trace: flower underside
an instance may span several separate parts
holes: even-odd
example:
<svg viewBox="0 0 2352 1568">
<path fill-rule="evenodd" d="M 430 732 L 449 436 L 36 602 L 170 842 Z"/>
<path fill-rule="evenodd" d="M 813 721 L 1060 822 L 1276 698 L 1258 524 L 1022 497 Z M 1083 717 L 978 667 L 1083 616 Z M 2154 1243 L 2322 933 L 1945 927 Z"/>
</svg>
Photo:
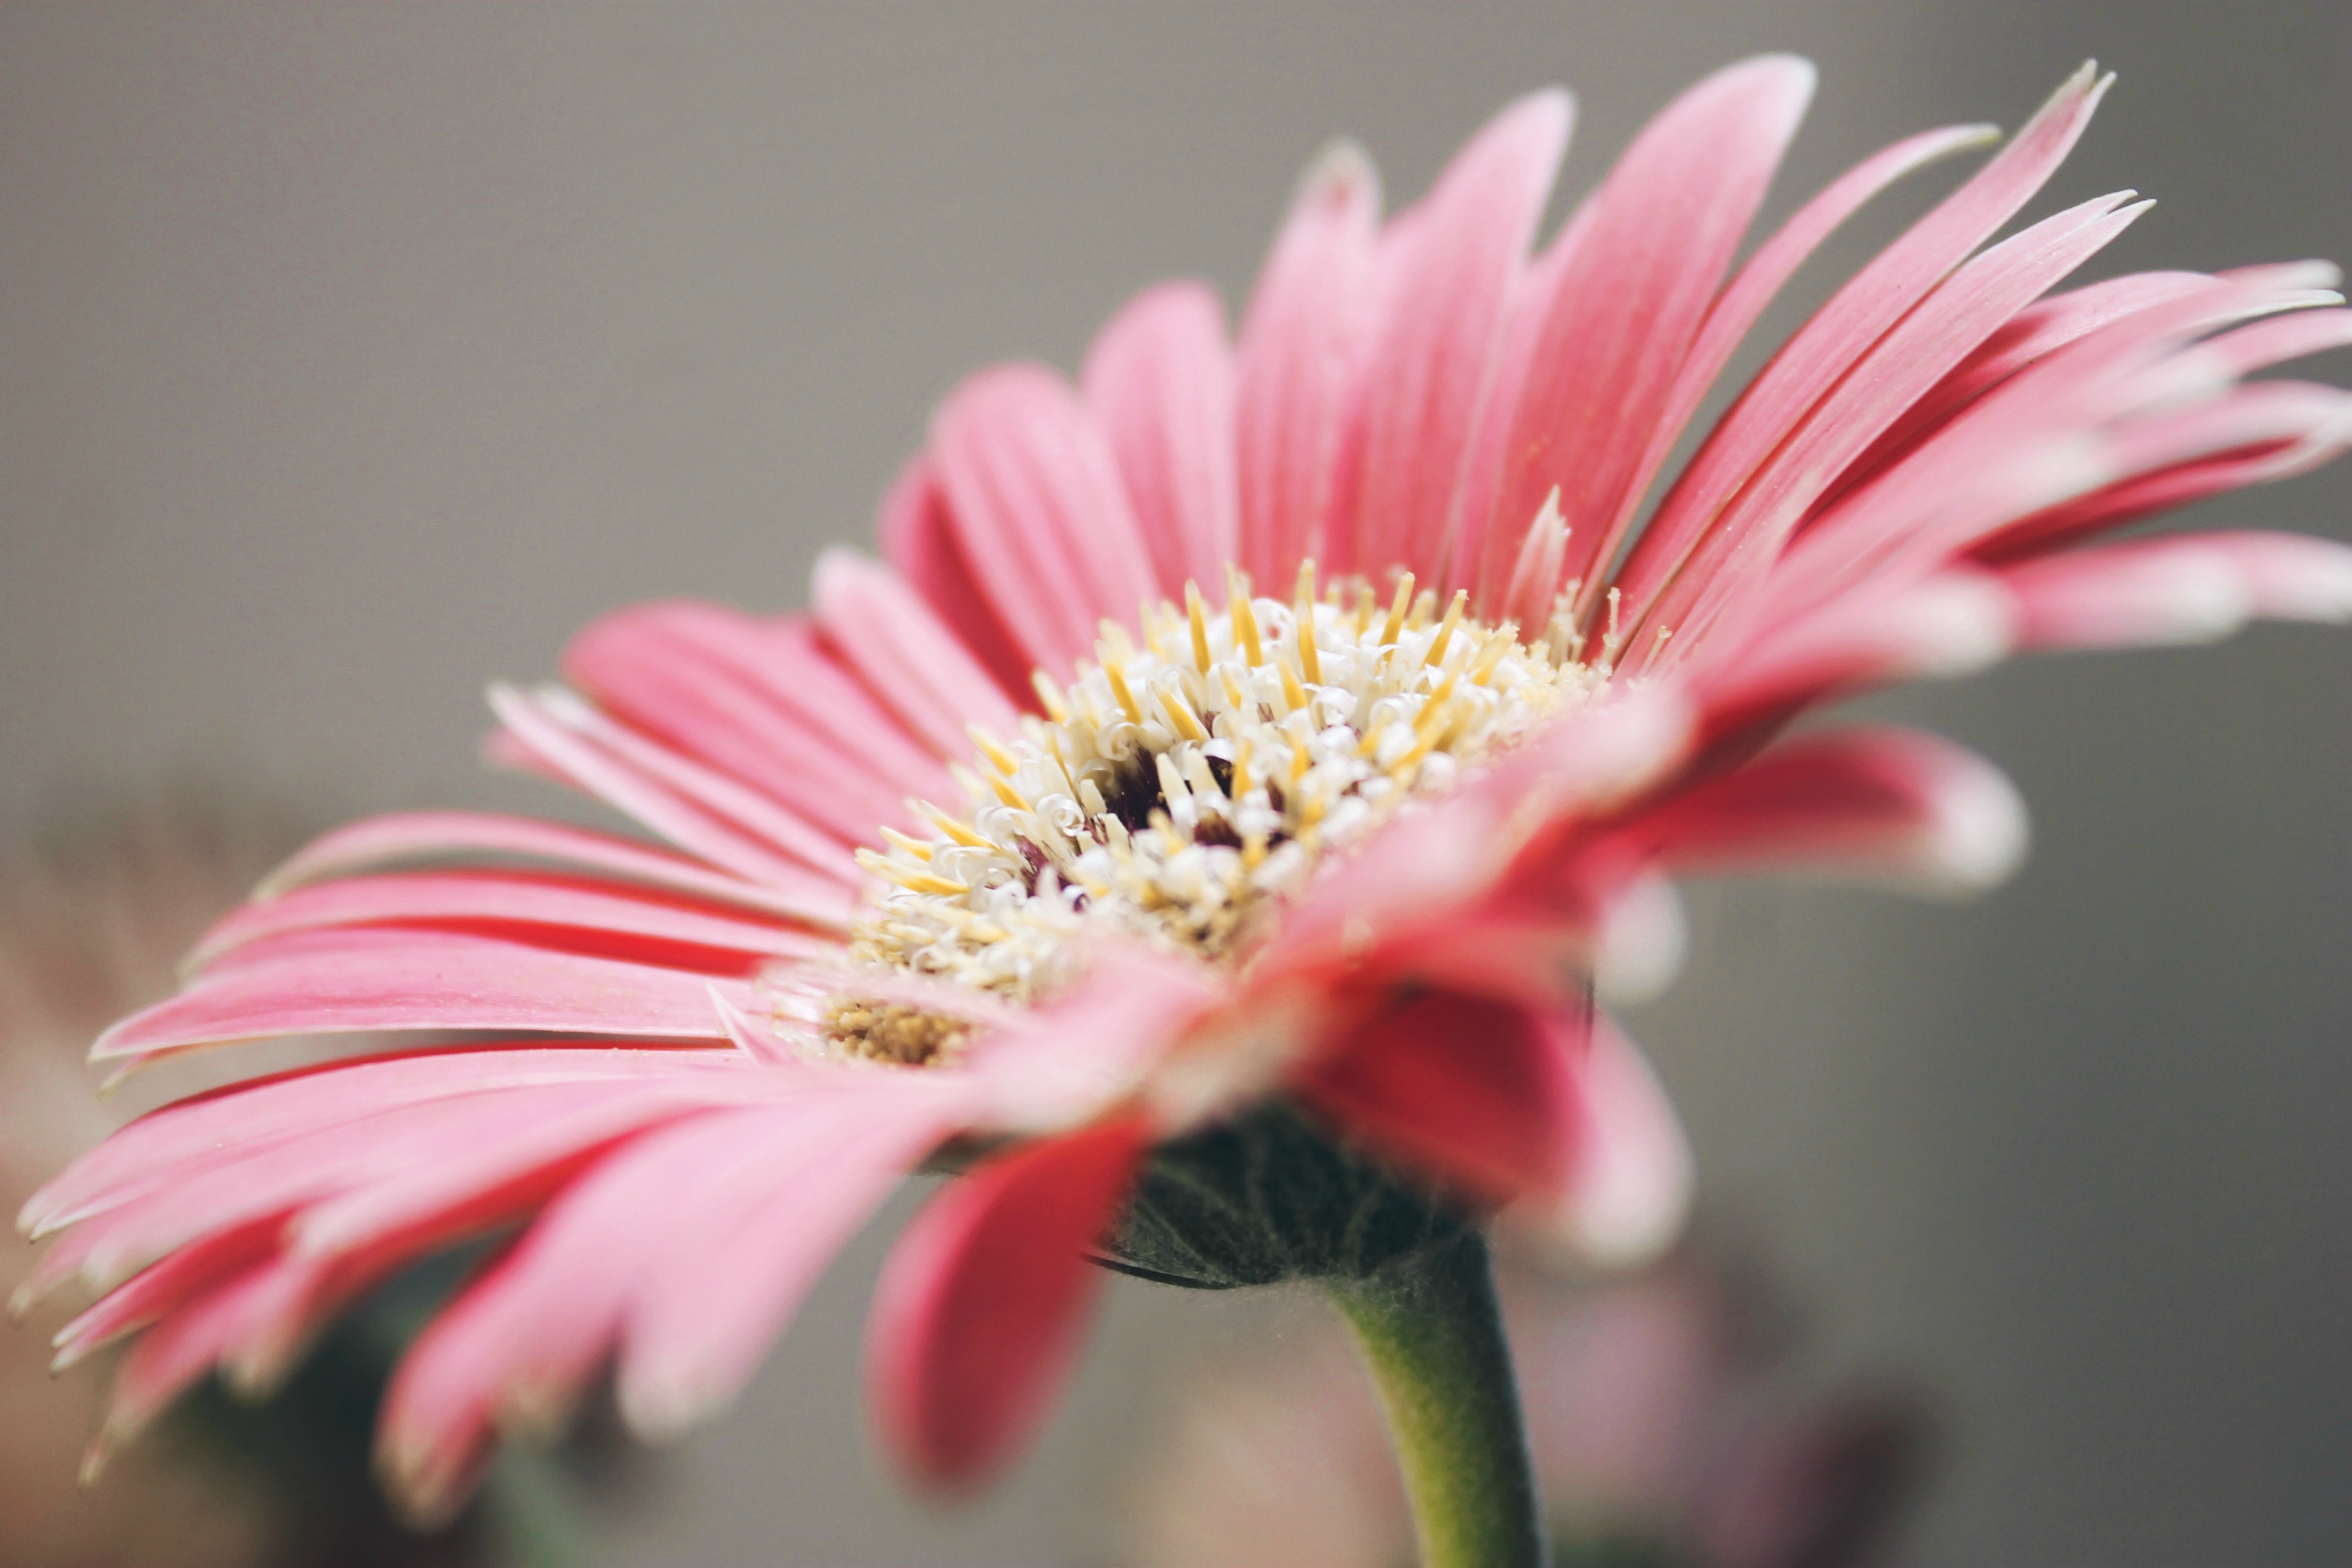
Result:
<svg viewBox="0 0 2352 1568">
<path fill-rule="evenodd" d="M 1065 980 L 1063 957 L 1082 934 L 1118 932 L 1234 963 L 1247 953 L 1271 904 L 1300 888 L 1317 865 L 1407 801 L 1444 792 L 1459 775 L 1555 715 L 1591 700 L 1607 685 L 1613 646 L 1604 643 L 1591 661 L 1564 605 L 1538 636 L 1467 616 L 1465 593 L 1444 606 L 1404 573 L 1384 598 L 1360 578 L 1317 590 L 1310 561 L 1289 604 L 1252 595 L 1245 577 L 1229 571 L 1227 607 L 1215 612 L 1189 583 L 1185 605 L 1142 605 L 1136 633 L 1106 619 L 1094 664 L 1082 662 L 1066 688 L 1039 670 L 1033 679 L 1045 713 L 1007 742 L 974 730 L 975 763 L 954 771 L 970 801 L 961 814 L 915 802 L 934 830 L 928 839 L 886 829 L 887 852 L 859 852 L 887 887 L 853 930 L 853 960 L 861 967 L 941 979 L 1013 1001 L 1030 1001 Z M 952 1055 L 969 1026 L 919 1006 L 837 993 L 824 1005 L 824 1031 L 845 1053 L 918 1064 Z"/>
</svg>

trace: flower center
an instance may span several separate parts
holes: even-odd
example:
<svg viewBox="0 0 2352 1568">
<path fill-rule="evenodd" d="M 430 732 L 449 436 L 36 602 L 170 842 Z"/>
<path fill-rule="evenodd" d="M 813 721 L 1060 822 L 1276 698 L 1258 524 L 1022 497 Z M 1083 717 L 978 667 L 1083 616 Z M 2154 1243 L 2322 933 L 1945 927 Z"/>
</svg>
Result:
<svg viewBox="0 0 2352 1568">
<path fill-rule="evenodd" d="M 1385 603 L 1360 580 L 1317 592 L 1309 562 L 1290 604 L 1250 595 L 1245 578 L 1229 571 L 1227 607 L 1213 611 L 1190 584 L 1184 605 L 1145 605 L 1139 616 L 1141 647 L 1129 628 L 1106 619 L 1094 663 L 1080 662 L 1068 687 L 1034 676 L 1045 713 L 1005 740 L 974 730 L 974 764 L 951 770 L 968 798 L 961 812 L 917 802 L 933 831 L 927 838 L 885 829 L 886 849 L 858 855 L 886 886 L 851 933 L 855 966 L 942 979 L 1015 1001 L 1030 1001 L 1063 980 L 1064 956 L 1088 931 L 1115 931 L 1234 962 L 1246 953 L 1273 904 L 1301 888 L 1321 858 L 1355 842 L 1403 803 L 1445 791 L 1462 772 L 1606 686 L 1607 659 L 1580 663 L 1581 642 L 1559 616 L 1536 638 L 1465 616 L 1466 593 L 1444 608 L 1404 574 Z M 824 1003 L 824 1031 L 847 1053 L 918 1063 L 952 1053 L 964 1026 L 916 1006 L 840 993 Z"/>
</svg>

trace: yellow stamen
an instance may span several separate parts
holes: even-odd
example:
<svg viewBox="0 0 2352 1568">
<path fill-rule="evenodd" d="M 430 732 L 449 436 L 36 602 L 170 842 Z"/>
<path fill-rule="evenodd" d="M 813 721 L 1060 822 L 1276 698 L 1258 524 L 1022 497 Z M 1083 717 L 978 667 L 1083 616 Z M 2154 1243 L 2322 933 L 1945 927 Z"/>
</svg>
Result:
<svg viewBox="0 0 2352 1568">
<path fill-rule="evenodd" d="M 1031 679 L 1033 687 L 1050 719 L 1056 724 L 1067 724 L 1072 717 L 1071 710 L 1062 691 L 1042 668 L 1033 668 Z"/>
<path fill-rule="evenodd" d="M 1308 700 L 1307 693 L 1287 663 L 1277 661 L 1276 667 L 1282 682 L 1285 699 L 1289 711 L 1297 711 L 1306 708 Z"/>
<path fill-rule="evenodd" d="M 1000 772 L 1008 775 L 1017 773 L 1020 764 L 1015 757 L 977 723 L 967 723 L 967 735 L 988 762 Z"/>
<path fill-rule="evenodd" d="M 983 848 L 994 847 L 992 843 L 957 817 L 942 809 L 927 802 L 918 801 L 911 803 L 918 815 L 931 822 L 943 834 L 957 843 L 968 847 Z"/>
<path fill-rule="evenodd" d="M 1314 613 L 1316 602 L 1316 567 L 1312 559 L 1302 561 L 1294 596 L 1294 638 L 1303 676 L 1307 682 L 1321 684 L 1322 679 Z"/>
<path fill-rule="evenodd" d="M 885 841 L 897 849 L 926 861 L 931 858 L 933 846 L 894 828 L 886 826 L 880 830 Z"/>
<path fill-rule="evenodd" d="M 960 897 L 969 890 L 965 885 L 933 873 L 917 871 L 899 866 L 887 858 L 868 848 L 859 848 L 856 853 L 856 864 L 911 891 Z"/>
<path fill-rule="evenodd" d="M 1427 624 L 1435 613 L 1436 595 L 1434 589 L 1424 589 L 1415 597 L 1406 621 L 1407 628 L 1416 630 Z"/>
<path fill-rule="evenodd" d="M 1245 796 L 1254 786 L 1250 767 L 1252 747 L 1245 737 L 1235 743 L 1235 754 L 1233 760 L 1233 780 L 1232 797 L 1237 801 Z"/>
<path fill-rule="evenodd" d="M 1434 666 L 1442 664 L 1446 651 L 1465 611 L 1468 594 L 1466 588 L 1456 592 L 1424 658 L 1424 665 Z"/>
<path fill-rule="evenodd" d="M 1205 607 L 1197 583 L 1188 579 L 1185 585 L 1186 612 L 1189 619 L 1196 670 L 1204 677 L 1211 668 L 1212 658 L 1205 617 Z"/>
<path fill-rule="evenodd" d="M 1171 688 L 1162 686 L 1157 691 L 1160 701 L 1171 722 L 1183 738 L 1197 742 L 1206 742 L 1209 738 L 1208 733 L 1180 695 Z"/>
<path fill-rule="evenodd" d="M 1110 649 L 1110 657 L 1104 659 L 1107 665 L 1114 659 L 1123 662 L 1133 658 L 1137 651 L 1124 625 L 1107 616 L 1099 621 L 1099 629 L 1102 641 Z"/>
<path fill-rule="evenodd" d="M 1146 647 L 1155 659 L 1164 659 L 1164 652 L 1159 633 L 1158 616 L 1154 606 L 1149 601 L 1139 603 L 1138 620 L 1145 637 Z"/>
<path fill-rule="evenodd" d="M 1408 572 L 1402 574 L 1397 584 L 1388 616 L 1380 638 L 1381 646 L 1394 645 L 1403 626 L 1407 612 L 1412 601 L 1414 584 L 1414 575 Z"/>
<path fill-rule="evenodd" d="M 1250 598 L 1250 585 L 1246 577 L 1236 569 L 1228 567 L 1229 613 L 1234 630 L 1241 641 L 1247 665 L 1254 668 L 1264 662 L 1263 648 Z"/>
<path fill-rule="evenodd" d="M 1118 664 L 1115 662 L 1105 662 L 1103 669 L 1115 698 L 1131 722 L 1139 726 L 1145 722 L 1145 714 L 1136 699 Z"/>
</svg>

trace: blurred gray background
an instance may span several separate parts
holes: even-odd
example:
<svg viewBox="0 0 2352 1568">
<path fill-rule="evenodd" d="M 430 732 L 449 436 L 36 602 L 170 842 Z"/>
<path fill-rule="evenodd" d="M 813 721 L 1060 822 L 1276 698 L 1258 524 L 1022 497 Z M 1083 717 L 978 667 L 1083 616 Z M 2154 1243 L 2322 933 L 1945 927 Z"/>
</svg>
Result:
<svg viewBox="0 0 2352 1568">
<path fill-rule="evenodd" d="M 88 798 L 192 773 L 334 813 L 438 803 L 548 807 L 554 793 L 477 770 L 484 679 L 543 674 L 570 630 L 612 605 L 666 593 L 790 605 L 821 543 L 867 535 L 872 500 L 959 374 L 1014 353 L 1072 365 L 1095 323 L 1145 281 L 1199 273 L 1239 300 L 1297 166 L 1332 132 L 1358 134 L 1403 198 L 1505 98 L 1564 79 L 1582 109 L 1566 192 L 1584 189 L 1643 117 L 1699 73 L 1759 47 L 1808 53 L 1824 79 L 1772 211 L 1899 133 L 1956 120 L 2020 121 L 2086 54 L 2123 78 L 2085 144 L 2036 210 L 2129 184 L 2162 199 L 2096 270 L 2352 254 L 2352 9 L 2337 1 L 1886 4 L 990 7 L 16 5 L 0 11 L 0 847 Z M 1689 1116 L 1712 1208 L 1755 1237 L 1794 1284 L 1817 1367 L 1916 1373 L 1941 1399 L 1949 1441 L 1912 1554 L 1923 1562 L 2309 1563 L 2352 1559 L 2352 640 L 2291 627 L 2207 650 L 2039 663 L 1885 705 L 1966 737 L 2009 767 L 2034 806 L 2038 847 L 2015 885 L 1965 909 L 1762 886 L 1701 890 L 1689 973 L 1639 1024 Z M 856 1410 L 856 1338 L 879 1235 L 838 1268 L 741 1411 L 684 1446 L 646 1506 L 609 1522 L 606 1562 L 1055 1563 L 1112 1551 L 1120 1489 L 1191 1353 L 1247 1321 L 1249 1308 L 1121 1285 L 1073 1405 L 1014 1486 L 955 1515 L 902 1501 L 870 1458 Z M 2352 469 L 2210 506 L 2211 519 L 2347 532 Z M 1883 203 L 1800 282 L 1806 302 L 1952 180 L 1947 170 Z"/>
</svg>

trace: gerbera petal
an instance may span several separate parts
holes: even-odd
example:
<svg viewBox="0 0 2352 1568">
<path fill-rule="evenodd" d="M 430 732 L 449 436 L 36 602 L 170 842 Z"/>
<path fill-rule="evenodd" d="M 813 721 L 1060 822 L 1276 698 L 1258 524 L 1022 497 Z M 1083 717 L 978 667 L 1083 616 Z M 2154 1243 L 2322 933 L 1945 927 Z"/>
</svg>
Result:
<svg viewBox="0 0 2352 1568">
<path fill-rule="evenodd" d="M 1594 1017 L 1591 1041 L 1577 1076 L 1579 1115 L 1571 1144 L 1572 1173 L 1562 1194 L 1534 1194 L 1510 1206 L 1498 1217 L 1502 1225 L 1542 1252 L 1560 1255 L 1563 1264 L 1627 1268 L 1649 1260 L 1671 1244 L 1687 1214 L 1694 1181 L 1694 1160 L 1672 1104 L 1643 1054 L 1604 1011 Z"/>
<path fill-rule="evenodd" d="M 1814 68 L 1793 56 L 1766 56 L 1728 68 L 1689 89 L 1654 120 L 1623 154 L 1597 195 L 1591 226 L 1559 277 L 1505 454 L 1507 468 L 1485 536 L 1486 552 L 1474 599 L 1490 605 L 1502 594 L 1524 530 L 1556 487 L 1571 535 L 1568 571 L 1574 575 L 1609 529 L 1708 308 L 1811 94 Z"/>
<path fill-rule="evenodd" d="M 491 931 L 510 938 L 643 960 L 657 960 L 670 949 L 686 948 L 743 955 L 746 965 L 759 958 L 828 956 L 841 951 L 837 938 L 625 887 L 524 873 L 485 871 L 457 871 L 350 878 L 244 905 L 215 925 L 195 945 L 186 963 L 195 970 L 253 941 L 298 931 L 394 924 Z M 690 958 L 682 966 L 705 967 Z"/>
<path fill-rule="evenodd" d="M 1445 525 L 1460 481 L 1476 401 L 1491 372 L 1508 290 L 1520 269 L 1570 135 L 1573 102 L 1555 89 L 1520 99 L 1499 114 L 1454 158 L 1421 207 L 1401 261 L 1396 308 L 1386 312 L 1363 369 L 1365 405 L 1352 517 L 1335 528 L 1327 563 L 1334 572 L 1359 571 L 1378 579 L 1391 567 L 1403 567 L 1431 582 L 1445 566 Z"/>
<path fill-rule="evenodd" d="M 413 1029 L 515 1029 L 659 1038 L 723 1040 L 705 987 L 714 984 L 739 1004 L 749 997 L 748 986 L 688 971 L 571 953 L 490 938 L 389 928 L 349 932 L 299 932 L 255 943 L 231 966 L 176 996 L 131 1015 L 102 1034 L 89 1053 L 98 1061 L 271 1037 Z"/>
<path fill-rule="evenodd" d="M 2270 531 L 2188 534 L 2070 552 L 2031 561 L 2007 570 L 2002 576 L 2023 607 L 2026 641 L 2049 647 L 2110 647 L 2208 641 L 2226 635 L 2254 616 L 2340 622 L 2352 617 L 2352 547 L 2326 540 Z"/>
<path fill-rule="evenodd" d="M 821 553 L 813 575 L 812 603 L 819 626 L 857 674 L 939 757 L 961 761 L 970 751 L 967 726 L 976 722 L 994 732 L 1012 733 L 1019 713 L 984 668 L 922 598 L 890 567 L 838 545 Z"/>
<path fill-rule="evenodd" d="M 2037 224 L 1971 259 L 1885 335 L 1765 463 L 1634 622 L 1633 647 L 1637 656 L 1649 646 L 1643 634 L 1650 626 L 1672 626 L 1676 633 L 1664 656 L 1668 663 L 1706 637 L 1716 616 L 1769 571 L 1789 537 L 1836 480 L 1902 413 L 2015 313 L 2113 240 L 2152 203 L 2125 204 L 2126 193 L 2095 199 Z"/>
<path fill-rule="evenodd" d="M 1257 281 L 1240 333 L 1234 374 L 1241 564 L 1266 592 L 1281 592 L 1300 560 L 1318 551 L 1338 485 L 1337 463 L 1371 313 L 1374 247 L 1380 200 L 1377 175 L 1360 150 L 1344 142 L 1328 150 L 1310 166 Z"/>
<path fill-rule="evenodd" d="M 1034 664 L 1060 670 L 1092 649 L 1101 616 L 1133 617 L 1137 605 L 1158 596 L 1150 561 L 1106 437 L 1084 404 L 1055 373 L 1034 364 L 1009 364 L 981 373 L 952 392 L 933 418 L 930 449 L 961 550 Z"/>
<path fill-rule="evenodd" d="M 1821 401 L 1885 333 L 2017 212 L 2056 170 L 2081 134 L 2110 80 L 2087 64 L 2070 79 L 1999 154 L 1846 283 L 1778 353 L 1710 434 L 1659 507 L 1616 579 L 1634 614 L 1643 615 L 1719 514 Z"/>
<path fill-rule="evenodd" d="M 1949 895 L 1979 891 L 2005 879 L 2022 859 L 2026 838 L 2024 809 L 2013 787 L 1987 762 L 1962 748 L 1918 731 L 1872 727 L 1818 732 L 1782 743 L 1739 768 L 1701 784 L 1642 818 L 1630 829 L 1673 869 L 1687 872 L 1768 868 L 1895 879 L 1913 889 Z"/>
<path fill-rule="evenodd" d="M 1034 609 L 1024 597 L 1005 609 L 997 605 L 961 546 L 943 488 L 929 454 L 919 454 L 906 464 L 883 497 L 878 511 L 877 536 L 884 556 L 909 583 L 1010 700 L 1025 706 L 1032 659 L 1023 651 L 1023 636 L 1015 629 Z"/>
<path fill-rule="evenodd" d="M 1704 729 L 1709 742 L 1770 729 L 1805 707 L 1877 686 L 1957 676 L 1985 668 L 2009 654 L 2017 645 L 2019 613 L 2015 596 L 1990 573 L 1957 568 L 1880 591 L 1857 594 L 1776 623 L 1769 637 L 1759 635 L 1711 656 L 1690 677 L 1704 706 Z"/>
<path fill-rule="evenodd" d="M 1109 439 L 1164 596 L 1180 601 L 1187 580 L 1213 587 L 1237 553 L 1238 517 L 1233 357 L 1225 338 L 1223 310 L 1213 291 L 1198 282 L 1166 283 L 1139 294 L 1105 325 L 1088 351 L 1081 379 L 1084 395 Z"/>
<path fill-rule="evenodd" d="M 650 1436 L 672 1436 L 732 1400 L 833 1256 L 904 1176 L 957 1129 L 968 1108 L 969 1088 L 929 1074 L 906 1073 L 822 1097 L 782 1135 L 757 1143 L 709 1201 L 678 1216 L 664 1266 L 648 1272 L 634 1294 L 621 1348 L 619 1393 L 622 1409 L 635 1429 Z"/>
<path fill-rule="evenodd" d="M 568 1416 L 583 1386 L 603 1363 L 621 1328 L 629 1300 L 651 1262 L 664 1254 L 670 1227 L 722 1188 L 728 1173 L 754 1148 L 771 1144 L 792 1113 L 762 1110 L 716 1112 L 658 1130 L 619 1149 L 562 1193 L 509 1251 L 466 1286 L 456 1300 L 428 1325 L 399 1365 L 387 1392 L 376 1452 L 388 1482 L 414 1513 L 426 1521 L 446 1516 L 470 1489 L 495 1425 L 538 1433 L 551 1432 Z"/>
<path fill-rule="evenodd" d="M 855 886 L 855 864 L 846 847 L 787 808 L 611 721 L 569 693 L 552 688 L 529 693 L 510 687 L 492 686 L 488 700 L 509 736 L 554 773 L 689 851 L 754 881 L 824 873 Z"/>
<path fill-rule="evenodd" d="M 902 1236 L 884 1269 L 869 1321 L 868 1376 L 874 1420 L 916 1476 L 938 1487 L 970 1486 L 1009 1460 L 1038 1425 L 1073 1361 L 1084 1319 L 1104 1276 L 1087 1258 L 1111 1223 L 1150 1136 L 1142 1121 L 1128 1118 L 1036 1143 L 983 1163 L 933 1197 Z"/>
<path fill-rule="evenodd" d="M 1590 1026 L 1585 1017 L 1542 1014 L 1513 1002 L 1457 992 L 1431 991 L 1351 1024 L 1345 1036 L 1297 1076 L 1297 1090 L 1345 1132 L 1412 1169 L 1491 1199 L 1561 1191 L 1574 1168 L 1573 1129 L 1578 1119 L 1575 1075 Z"/>
<path fill-rule="evenodd" d="M 770 912 L 835 930 L 846 924 L 851 897 L 836 879 L 800 872 L 782 883 L 753 883 L 662 849 L 583 828 L 500 815 L 466 812 L 418 812 L 368 818 L 325 834 L 273 871 L 260 885 L 256 896 L 267 899 L 313 882 L 409 861 L 490 858 L 548 862 Z"/>
<path fill-rule="evenodd" d="M 1822 189 L 1756 250 L 1711 306 L 1647 438 L 1648 444 L 1619 500 L 1615 515 L 1590 546 L 1567 559 L 1543 592 L 1546 605 L 1562 573 L 1614 560 L 1641 504 L 1671 450 L 1737 348 L 1780 290 L 1824 240 L 1869 200 L 1899 180 L 1937 161 L 1987 143 L 1998 135 L 1993 126 L 1971 125 L 1941 129 L 1910 137 L 1867 159 Z"/>
<path fill-rule="evenodd" d="M 616 717 L 778 802 L 841 839 L 861 842 L 903 797 L 938 795 L 948 783 L 943 767 L 838 667 L 801 625 L 761 621 L 726 607 L 686 600 L 639 605 L 604 616 L 576 636 L 561 660 L 564 677 Z"/>
</svg>

